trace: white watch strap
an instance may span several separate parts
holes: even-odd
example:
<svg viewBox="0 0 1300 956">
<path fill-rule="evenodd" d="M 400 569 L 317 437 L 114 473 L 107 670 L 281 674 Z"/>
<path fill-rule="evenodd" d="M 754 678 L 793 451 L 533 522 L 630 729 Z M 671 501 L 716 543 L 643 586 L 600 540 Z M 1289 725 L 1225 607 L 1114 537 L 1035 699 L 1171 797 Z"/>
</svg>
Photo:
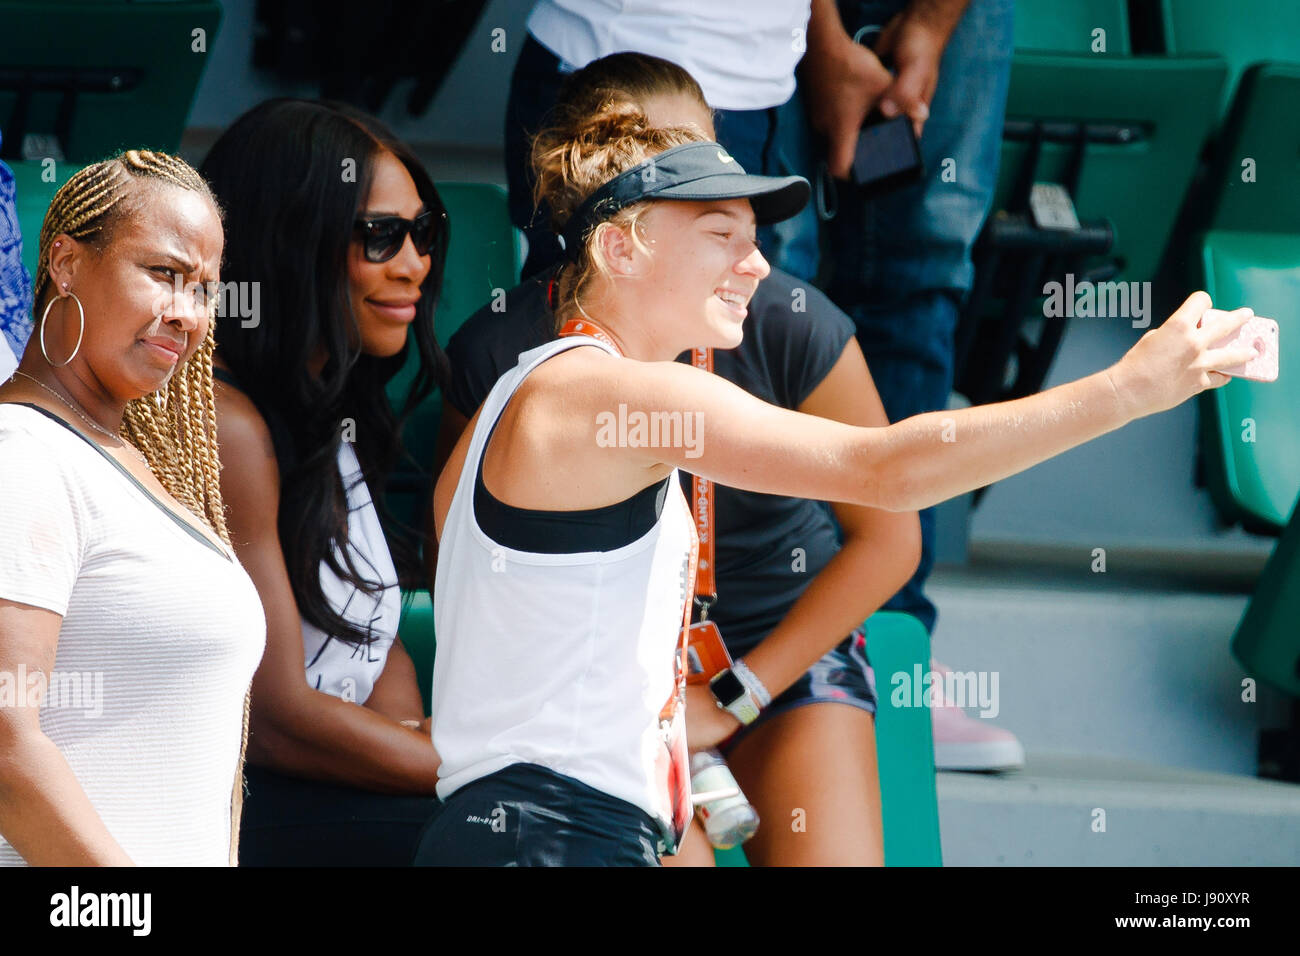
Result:
<svg viewBox="0 0 1300 956">
<path fill-rule="evenodd" d="M 754 722 L 759 716 L 761 709 L 747 687 L 744 693 L 730 704 L 725 706 L 719 704 L 736 718 L 741 724 L 746 726 Z"/>
</svg>

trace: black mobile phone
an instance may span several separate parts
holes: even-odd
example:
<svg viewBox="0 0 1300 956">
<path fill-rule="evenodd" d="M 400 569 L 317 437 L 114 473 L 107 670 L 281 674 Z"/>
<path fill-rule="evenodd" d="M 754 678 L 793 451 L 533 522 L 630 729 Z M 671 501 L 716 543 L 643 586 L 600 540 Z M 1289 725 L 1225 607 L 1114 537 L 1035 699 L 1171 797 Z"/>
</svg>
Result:
<svg viewBox="0 0 1300 956">
<path fill-rule="evenodd" d="M 924 175 L 924 163 L 910 118 L 901 115 L 887 119 L 883 118 L 869 119 L 860 132 L 852 165 L 852 180 L 864 197 L 878 196 L 922 179 Z"/>
<path fill-rule="evenodd" d="M 905 114 L 888 119 L 874 110 L 868 117 L 859 135 L 850 177 L 864 198 L 879 196 L 922 179 L 924 175 L 924 165 L 911 120 Z M 884 25 L 865 25 L 855 33 L 853 40 L 873 50 Z M 895 70 L 892 58 L 886 54 L 881 61 L 891 73 Z"/>
</svg>

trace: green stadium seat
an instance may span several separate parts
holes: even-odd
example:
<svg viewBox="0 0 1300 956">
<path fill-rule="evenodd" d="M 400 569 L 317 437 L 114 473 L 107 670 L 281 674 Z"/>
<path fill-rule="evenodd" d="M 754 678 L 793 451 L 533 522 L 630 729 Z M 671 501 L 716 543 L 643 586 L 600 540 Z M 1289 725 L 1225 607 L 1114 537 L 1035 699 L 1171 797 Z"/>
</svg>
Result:
<svg viewBox="0 0 1300 956">
<path fill-rule="evenodd" d="M 929 636 L 921 622 L 908 614 L 881 610 L 866 620 L 867 654 L 876 677 L 878 704 L 876 719 L 877 761 L 881 792 L 884 857 L 887 866 L 942 866 L 931 715 L 928 707 L 893 706 L 889 674 L 912 674 L 914 666 L 929 670 L 930 652 Z"/>
<path fill-rule="evenodd" d="M 64 159 L 85 165 L 128 147 L 177 151 L 197 87 L 212 50 L 222 12 L 218 2 L 110 3 L 0 0 L 0 129 L 4 129 L 4 158 L 20 158 L 24 133 L 55 137 Z M 89 61 L 86 51 L 98 51 Z"/>
<path fill-rule="evenodd" d="M 1248 530 L 1279 534 L 1300 491 L 1300 348 L 1300 310 L 1300 235 L 1215 231 L 1206 234 L 1203 244 L 1204 287 L 1218 308 L 1231 309 L 1246 306 L 1279 322 L 1279 378 L 1272 384 L 1236 379 L 1201 396 L 1201 433 L 1206 479 L 1213 501 L 1228 522 L 1242 521 Z"/>
<path fill-rule="evenodd" d="M 1216 148 L 1216 158 L 1211 171 L 1210 194 L 1205 203 L 1209 220 L 1202 229 L 1288 234 L 1300 234 L 1300 189 L 1295 188 L 1300 171 L 1300 111 L 1300 64 L 1262 63 L 1248 69 L 1240 82 L 1237 95 Z M 1253 177 L 1245 177 L 1244 160 L 1253 160 Z"/>
<path fill-rule="evenodd" d="M 1275 0 L 1161 0 L 1161 9 L 1167 53 L 1181 55 L 1203 53 L 1217 54 L 1225 59 L 1229 67 L 1229 80 L 1218 103 L 1220 116 L 1234 94 L 1239 79 L 1248 67 L 1260 61 L 1277 61 L 1300 63 L 1300 4 Z"/>
<path fill-rule="evenodd" d="M 1198 279 L 1220 309 L 1246 306 L 1279 322 L 1279 379 L 1271 384 L 1238 379 L 1201 396 L 1201 433 L 1206 482 L 1216 505 L 1227 522 L 1241 521 L 1250 531 L 1280 534 L 1300 490 L 1300 353 L 1294 345 L 1300 338 L 1300 196 L 1295 186 L 1300 169 L 1300 125 L 1296 121 L 1296 103 L 1300 101 L 1300 64 L 1256 64 L 1245 72 L 1216 150 L 1200 206 L 1206 209 L 1194 232 L 1201 235 L 1195 249 Z M 1254 160 L 1253 177 L 1243 177 L 1242 159 Z"/>
<path fill-rule="evenodd" d="M 427 590 L 403 592 L 403 609 L 398 631 L 402 643 L 412 660 L 423 700 L 426 717 L 431 711 L 431 692 L 433 665 L 436 648 L 436 641 L 431 593 Z"/>
<path fill-rule="evenodd" d="M 1199 155 L 1217 118 L 1204 104 L 1217 100 L 1226 76 L 1226 63 L 1215 57 L 1160 58 L 1154 57 L 1103 58 L 1094 56 L 1024 52 L 1014 55 L 1006 113 L 1008 121 L 1115 123 L 1142 127 L 1143 137 L 1131 143 L 1090 143 L 1085 149 L 1075 200 L 1079 219 L 1109 219 L 1117 236 L 1111 255 L 1120 258 L 1122 267 L 1114 280 L 1153 280 L 1180 204 L 1190 184 Z M 1027 142 L 1004 140 L 999 178 L 992 209 L 1004 209 L 1012 195 L 1015 177 L 1030 147 Z M 1043 144 L 1036 180 L 1063 183 L 1072 147 L 1049 142 Z"/>
<path fill-rule="evenodd" d="M 975 405 L 1032 395 L 1042 387 L 1068 323 L 1068 315 L 1047 315 L 1040 305 L 1046 282 L 1153 282 L 1208 135 L 1218 117 L 1203 105 L 1217 98 L 1227 72 L 1223 60 L 1212 57 L 1164 58 L 1019 51 L 1012 58 L 999 172 L 989 216 L 972 254 L 977 275 L 958 325 L 955 344 L 955 387 Z M 1072 200 L 1079 223 L 1076 228 L 1049 228 L 1036 222 L 1031 209 L 1032 186 L 1056 183 Z"/>
<path fill-rule="evenodd" d="M 1300 698 L 1300 610 L 1300 507 L 1293 507 L 1289 522 L 1265 568 L 1232 640 L 1232 650 L 1247 672 L 1295 697 Z"/>
<path fill-rule="evenodd" d="M 1057 0 L 1016 0 L 1014 11 L 1014 45 L 1016 50 L 1030 50 L 1048 52 L 1093 53 L 1096 29 L 1104 30 L 1105 54 L 1126 56 L 1132 52 L 1126 0 L 1074 0 L 1066 4 Z"/>
<path fill-rule="evenodd" d="M 892 706 L 889 680 L 881 677 L 897 673 L 912 674 L 914 667 L 929 668 L 930 652 L 929 637 L 923 625 L 913 615 L 881 610 L 866 620 L 867 654 L 876 677 L 879 698 L 876 719 L 877 763 L 881 794 L 885 865 L 909 867 L 942 865 L 931 717 L 928 707 Z M 742 847 L 715 851 L 717 866 L 748 866 Z"/>
<path fill-rule="evenodd" d="M 439 193 L 448 211 L 451 233 L 443 287 L 437 311 L 436 330 L 439 341 L 445 344 L 471 314 L 490 302 L 496 290 L 506 291 L 516 285 L 522 263 L 520 235 L 510 222 L 505 189 L 493 183 L 438 183 Z"/>
</svg>

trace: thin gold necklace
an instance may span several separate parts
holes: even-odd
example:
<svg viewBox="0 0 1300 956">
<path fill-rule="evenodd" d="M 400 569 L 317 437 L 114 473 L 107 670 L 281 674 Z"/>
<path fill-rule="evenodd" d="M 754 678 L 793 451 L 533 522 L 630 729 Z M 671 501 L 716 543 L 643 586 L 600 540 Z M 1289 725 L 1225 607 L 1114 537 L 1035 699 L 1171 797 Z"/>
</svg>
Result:
<svg viewBox="0 0 1300 956">
<path fill-rule="evenodd" d="M 116 439 L 121 445 L 132 453 L 142 463 L 148 466 L 148 460 L 137 448 L 119 435 L 115 435 L 104 428 L 81 411 L 70 401 L 38 379 L 26 373 L 15 370 L 14 375 L 20 375 L 30 380 L 53 395 L 93 429 L 112 439 Z"/>
</svg>

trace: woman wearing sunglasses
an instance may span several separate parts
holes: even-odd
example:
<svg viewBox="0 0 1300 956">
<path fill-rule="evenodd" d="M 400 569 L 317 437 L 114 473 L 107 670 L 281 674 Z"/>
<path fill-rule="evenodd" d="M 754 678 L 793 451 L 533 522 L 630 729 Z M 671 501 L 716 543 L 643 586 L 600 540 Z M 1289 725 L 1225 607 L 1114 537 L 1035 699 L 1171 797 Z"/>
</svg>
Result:
<svg viewBox="0 0 1300 956">
<path fill-rule="evenodd" d="M 223 302 L 243 306 L 221 327 L 215 357 L 222 480 L 233 544 L 258 589 L 268 617 L 267 649 L 253 683 L 247 801 L 242 827 L 242 861 L 251 865 L 406 865 L 417 833 L 437 806 L 434 791 L 438 765 L 412 663 L 396 634 L 401 610 L 400 585 L 420 580 L 414 534 L 384 536 L 384 479 L 401 452 L 399 417 L 393 414 L 384 388 L 415 348 L 420 363 L 402 415 L 443 381 L 445 360 L 433 336 L 433 308 L 440 287 L 447 232 L 445 213 L 432 182 L 413 154 L 378 121 L 343 105 L 281 98 L 262 104 L 238 119 L 214 145 L 201 170 L 227 210 Z"/>
</svg>

